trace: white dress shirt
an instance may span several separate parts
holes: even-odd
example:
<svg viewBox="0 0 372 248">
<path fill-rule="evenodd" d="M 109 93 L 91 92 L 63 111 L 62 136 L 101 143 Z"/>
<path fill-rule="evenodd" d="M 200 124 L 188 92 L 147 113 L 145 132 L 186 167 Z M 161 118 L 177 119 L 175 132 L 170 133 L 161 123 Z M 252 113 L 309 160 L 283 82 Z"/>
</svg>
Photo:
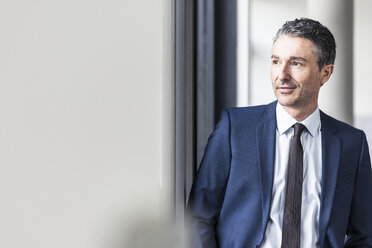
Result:
<svg viewBox="0 0 372 248">
<path fill-rule="evenodd" d="M 301 222 L 301 248 L 308 248 L 319 247 L 318 236 L 319 238 L 319 229 L 318 231 L 320 205 L 321 187 L 322 171 L 321 126 L 319 109 L 317 108 L 311 115 L 301 122 L 306 128 L 301 137 L 301 141 L 303 148 L 303 182 L 302 199 Z M 283 107 L 278 103 L 276 109 L 277 124 L 276 135 L 276 145 L 273 186 L 272 190 L 270 214 L 264 238 L 260 246 L 263 248 L 276 248 L 281 246 L 282 234 L 282 227 L 285 196 L 286 179 L 289 154 L 290 142 L 294 132 L 293 125 L 298 122 L 286 112 Z"/>
</svg>

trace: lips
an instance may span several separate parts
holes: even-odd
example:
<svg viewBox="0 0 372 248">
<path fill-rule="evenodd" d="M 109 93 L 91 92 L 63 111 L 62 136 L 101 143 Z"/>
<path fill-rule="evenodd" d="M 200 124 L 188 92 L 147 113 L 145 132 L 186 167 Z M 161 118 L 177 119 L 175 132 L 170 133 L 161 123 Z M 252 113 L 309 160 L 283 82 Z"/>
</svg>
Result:
<svg viewBox="0 0 372 248">
<path fill-rule="evenodd" d="M 290 94 L 294 92 L 297 87 L 295 86 L 278 86 L 277 88 L 280 93 L 283 94 Z"/>
<path fill-rule="evenodd" d="M 279 93 L 284 94 L 291 94 L 295 91 L 298 86 L 299 85 L 295 82 L 291 80 L 279 80 L 277 81 L 276 82 L 276 88 Z"/>
</svg>

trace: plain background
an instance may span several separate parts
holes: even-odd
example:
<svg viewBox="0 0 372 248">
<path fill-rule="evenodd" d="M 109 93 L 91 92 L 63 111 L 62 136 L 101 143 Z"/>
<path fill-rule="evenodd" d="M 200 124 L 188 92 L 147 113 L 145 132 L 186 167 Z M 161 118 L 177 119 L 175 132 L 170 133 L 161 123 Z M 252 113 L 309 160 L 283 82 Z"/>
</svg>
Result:
<svg viewBox="0 0 372 248">
<path fill-rule="evenodd" d="M 162 185 L 163 123 L 163 91 L 164 39 L 171 35 L 171 30 L 163 31 L 164 19 L 170 15 L 170 1 L 90 0 L 17 0 L 0 2 L 0 216 L 0 248 L 67 248 L 96 248 L 125 247 L 127 237 L 136 226 L 142 223 L 158 223 L 168 209 L 163 203 Z"/>
</svg>

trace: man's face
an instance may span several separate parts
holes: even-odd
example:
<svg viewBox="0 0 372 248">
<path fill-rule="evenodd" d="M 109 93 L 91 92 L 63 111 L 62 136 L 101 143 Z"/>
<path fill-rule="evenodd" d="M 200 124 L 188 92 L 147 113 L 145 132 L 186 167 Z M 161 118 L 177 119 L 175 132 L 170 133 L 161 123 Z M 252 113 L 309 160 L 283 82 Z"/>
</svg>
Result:
<svg viewBox="0 0 372 248">
<path fill-rule="evenodd" d="M 325 65 L 320 72 L 314 52 L 316 48 L 313 42 L 308 39 L 283 35 L 273 44 L 272 51 L 272 57 L 271 74 L 272 86 L 279 103 L 285 107 L 300 111 L 314 110 L 317 106 L 318 96 L 321 85 L 327 81 L 331 72 L 325 72 Z M 329 75 L 325 78 L 328 73 Z"/>
</svg>

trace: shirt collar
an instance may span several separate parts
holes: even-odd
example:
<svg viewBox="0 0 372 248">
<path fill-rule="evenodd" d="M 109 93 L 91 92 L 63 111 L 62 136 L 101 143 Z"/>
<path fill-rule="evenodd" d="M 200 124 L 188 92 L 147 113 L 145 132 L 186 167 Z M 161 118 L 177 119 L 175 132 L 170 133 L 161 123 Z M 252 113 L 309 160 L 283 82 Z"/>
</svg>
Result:
<svg viewBox="0 0 372 248">
<path fill-rule="evenodd" d="M 298 122 L 297 120 L 293 118 L 290 114 L 287 113 L 283 107 L 283 106 L 278 103 L 276 107 L 277 127 L 280 134 L 280 135 L 284 133 L 296 123 Z M 304 120 L 300 122 L 300 123 L 304 125 L 310 134 L 314 137 L 319 133 L 321 124 L 320 119 L 320 112 L 318 106 L 315 111 Z"/>
</svg>

